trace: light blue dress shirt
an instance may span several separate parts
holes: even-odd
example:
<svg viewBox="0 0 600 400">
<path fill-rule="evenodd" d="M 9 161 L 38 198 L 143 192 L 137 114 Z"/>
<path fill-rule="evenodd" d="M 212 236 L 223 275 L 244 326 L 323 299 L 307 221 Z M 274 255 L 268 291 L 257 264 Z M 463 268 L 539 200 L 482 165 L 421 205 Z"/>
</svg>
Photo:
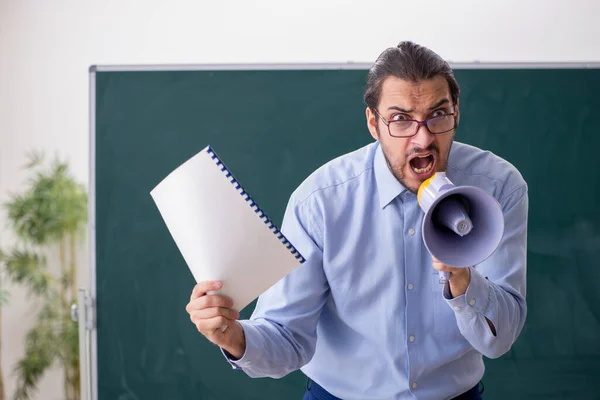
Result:
<svg viewBox="0 0 600 400">
<path fill-rule="evenodd" d="M 493 154 L 459 142 L 453 142 L 446 175 L 456 185 L 479 186 L 498 200 L 505 214 L 505 232 L 499 248 L 488 260 L 471 268 L 471 282 L 465 294 L 452 299 L 442 283 L 421 237 L 422 212 L 415 195 L 398 182 L 388 168 L 377 141 L 325 164 L 308 177 L 291 196 L 281 230 L 308 261 L 260 296 L 250 320 L 240 321 L 246 336 L 246 350 L 241 360 L 227 360 L 251 377 L 280 377 L 299 369 L 333 395 L 343 399 L 447 399 L 464 392 L 476 385 L 484 375 L 483 355 L 494 359 L 508 351 L 522 329 L 526 316 L 526 249 L 528 202 L 527 185 L 515 167 Z M 489 329 L 486 317 L 495 325 L 497 336 Z"/>
</svg>

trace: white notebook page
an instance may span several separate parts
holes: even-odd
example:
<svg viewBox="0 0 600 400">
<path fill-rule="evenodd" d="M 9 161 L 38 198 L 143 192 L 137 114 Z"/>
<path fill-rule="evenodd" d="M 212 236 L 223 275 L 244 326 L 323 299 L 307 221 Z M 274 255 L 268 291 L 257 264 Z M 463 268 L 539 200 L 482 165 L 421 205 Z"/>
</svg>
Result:
<svg viewBox="0 0 600 400">
<path fill-rule="evenodd" d="M 262 211 L 256 212 L 257 206 L 252 207 L 253 202 L 248 195 L 242 195 L 244 187 L 236 189 L 239 183 L 232 183 L 233 175 L 228 177 L 228 170 L 222 171 L 223 165 L 208 146 L 172 172 L 151 191 L 151 195 L 169 231 L 196 281 L 219 280 L 223 282 L 223 288 L 218 292 L 233 298 L 234 308 L 239 312 L 271 286 L 299 266 L 305 260 L 283 239 L 271 222 L 265 224 L 266 216 L 260 218 Z"/>
</svg>

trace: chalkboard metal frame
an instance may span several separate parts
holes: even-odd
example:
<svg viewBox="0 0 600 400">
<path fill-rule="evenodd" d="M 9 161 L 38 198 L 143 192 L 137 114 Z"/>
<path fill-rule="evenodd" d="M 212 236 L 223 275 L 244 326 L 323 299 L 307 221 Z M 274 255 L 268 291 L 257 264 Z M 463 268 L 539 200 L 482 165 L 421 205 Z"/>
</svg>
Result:
<svg viewBox="0 0 600 400">
<path fill-rule="evenodd" d="M 300 69 L 309 70 L 329 69 L 352 70 L 361 69 L 368 70 L 372 64 L 366 63 L 349 63 L 285 63 L 279 64 L 275 63 L 223 64 L 172 64 L 144 65 L 92 65 L 89 69 L 91 76 L 96 72 L 124 72 L 147 71 L 197 71 L 216 70 L 220 71 L 233 70 L 296 70 Z M 536 62 L 490 63 L 484 62 L 454 63 L 450 62 L 452 69 L 584 69 L 588 68 L 595 69 L 600 68 L 600 62 Z"/>
<path fill-rule="evenodd" d="M 194 71 L 259 70 L 317 70 L 321 69 L 332 70 L 368 70 L 372 64 L 364 63 L 348 63 L 303 63 L 235 64 L 194 64 L 130 65 L 92 65 L 89 69 L 89 183 L 88 192 L 89 196 L 88 211 L 89 222 L 88 226 L 89 248 L 89 283 L 88 294 L 85 298 L 85 303 L 78 306 L 87 309 L 87 321 L 79 321 L 89 333 L 89 354 L 88 349 L 80 350 L 82 354 L 81 360 L 86 364 L 83 370 L 88 373 L 81 380 L 82 399 L 98 400 L 98 369 L 96 314 L 96 268 L 95 171 L 96 156 L 95 152 L 96 98 L 96 72 L 170 71 Z M 543 62 L 483 63 L 479 62 L 463 63 L 449 63 L 454 70 L 469 69 L 600 69 L 600 62 Z"/>
</svg>

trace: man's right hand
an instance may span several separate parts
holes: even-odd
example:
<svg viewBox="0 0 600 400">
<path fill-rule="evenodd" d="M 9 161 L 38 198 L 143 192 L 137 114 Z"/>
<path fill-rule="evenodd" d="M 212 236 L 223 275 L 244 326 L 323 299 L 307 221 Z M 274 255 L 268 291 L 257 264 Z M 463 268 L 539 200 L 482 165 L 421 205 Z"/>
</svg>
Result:
<svg viewBox="0 0 600 400">
<path fill-rule="evenodd" d="M 245 338 L 242 326 L 238 323 L 239 313 L 233 309 L 233 301 L 228 297 L 211 293 L 219 290 L 222 286 L 221 282 L 211 281 L 205 281 L 197 284 L 194 288 L 186 308 L 191 320 L 201 334 L 214 344 L 221 347 L 235 358 L 240 359 L 244 354 L 246 345 Z"/>
</svg>

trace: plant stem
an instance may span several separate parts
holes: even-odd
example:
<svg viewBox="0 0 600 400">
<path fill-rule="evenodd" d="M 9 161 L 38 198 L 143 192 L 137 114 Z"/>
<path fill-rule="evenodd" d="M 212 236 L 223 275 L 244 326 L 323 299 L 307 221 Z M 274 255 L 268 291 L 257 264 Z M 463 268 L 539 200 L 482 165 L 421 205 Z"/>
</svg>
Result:
<svg viewBox="0 0 600 400">
<path fill-rule="evenodd" d="M 80 388 L 80 368 L 79 361 L 80 363 L 79 357 L 78 357 L 74 359 L 74 362 L 72 367 L 74 371 L 74 375 L 72 383 L 74 394 L 74 399 L 76 400 L 80 400 L 80 393 L 81 395 Z"/>
<path fill-rule="evenodd" d="M 65 335 L 67 332 L 67 320 L 68 316 L 67 305 L 67 298 L 68 288 L 65 284 L 65 280 L 67 272 L 66 247 L 65 238 L 63 237 L 60 241 L 59 253 L 61 269 L 59 291 L 60 289 L 60 302 L 61 308 L 60 312 L 61 330 L 61 335 Z M 63 385 L 66 400 L 71 400 L 70 393 L 68 359 L 66 352 L 62 359 L 64 374 L 64 380 Z"/>
<path fill-rule="evenodd" d="M 69 237 L 70 262 L 70 275 L 71 297 L 71 301 L 75 302 L 77 298 L 77 281 L 76 258 L 76 239 L 74 234 L 70 234 Z"/>
<path fill-rule="evenodd" d="M 78 299 L 77 292 L 77 280 L 76 257 L 76 239 L 75 234 L 71 233 L 69 236 L 70 268 L 70 270 L 71 301 L 74 302 Z M 79 358 L 78 354 L 73 355 L 71 368 L 72 374 L 70 381 L 74 400 L 79 400 L 80 396 L 80 377 Z"/>
<path fill-rule="evenodd" d="M 66 246 L 65 239 L 61 237 L 59 251 L 61 271 L 60 282 L 60 295 L 62 310 L 64 312 L 66 311 L 67 299 L 66 297 L 67 293 L 67 288 L 65 285 L 65 279 L 68 268 L 67 266 L 66 253 Z"/>
<path fill-rule="evenodd" d="M 68 400 L 72 400 L 71 394 L 70 391 L 70 387 L 69 383 L 70 379 L 69 378 L 70 372 L 67 367 L 66 363 L 63 363 L 64 369 L 64 385 L 65 399 Z"/>
</svg>

